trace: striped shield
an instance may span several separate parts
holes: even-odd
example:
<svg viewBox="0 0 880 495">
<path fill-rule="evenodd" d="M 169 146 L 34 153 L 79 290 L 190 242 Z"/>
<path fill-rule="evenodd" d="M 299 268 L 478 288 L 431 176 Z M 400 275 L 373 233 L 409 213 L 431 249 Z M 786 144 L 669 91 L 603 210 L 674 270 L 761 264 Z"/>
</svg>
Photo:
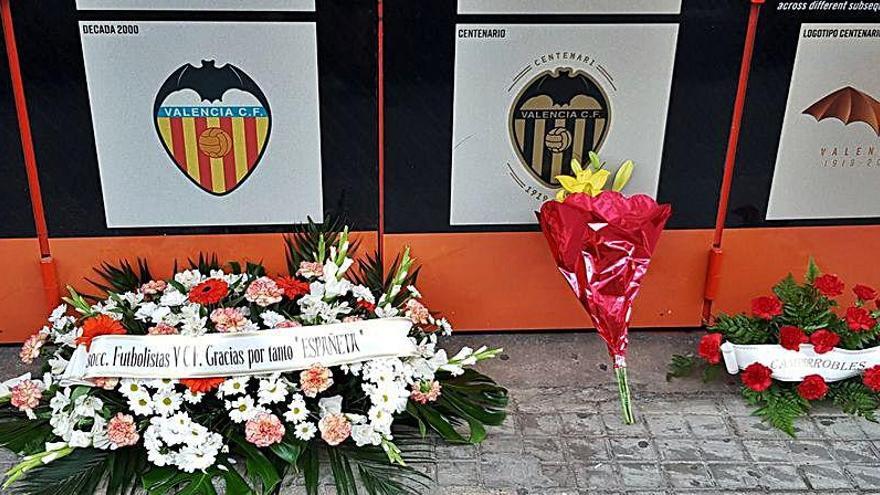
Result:
<svg viewBox="0 0 880 495">
<path fill-rule="evenodd" d="M 571 175 L 571 159 L 582 160 L 589 151 L 598 151 L 607 134 L 610 116 L 608 100 L 602 88 L 585 72 L 566 68 L 543 72 L 526 85 L 512 105 L 510 113 L 510 135 L 519 158 L 528 171 L 547 187 L 559 187 L 556 175 Z"/>
<path fill-rule="evenodd" d="M 197 106 L 185 107 L 164 106 L 159 108 L 156 118 L 156 124 L 166 151 L 182 171 L 197 185 L 206 192 L 217 195 L 224 195 L 236 189 L 255 168 L 264 150 L 269 130 L 269 115 L 264 107 Z"/>
</svg>

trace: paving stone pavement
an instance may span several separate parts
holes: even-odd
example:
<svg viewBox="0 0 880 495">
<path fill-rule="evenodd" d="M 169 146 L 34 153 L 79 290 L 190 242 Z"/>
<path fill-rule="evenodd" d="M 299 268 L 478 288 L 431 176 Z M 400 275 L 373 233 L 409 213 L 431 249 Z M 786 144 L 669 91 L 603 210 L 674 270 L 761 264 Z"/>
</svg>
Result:
<svg viewBox="0 0 880 495">
<path fill-rule="evenodd" d="M 603 346 L 594 334 L 469 335 L 456 338 L 451 348 L 487 342 L 506 347 L 502 359 L 482 365 L 483 370 L 511 389 L 510 419 L 503 426 L 491 429 L 485 442 L 477 446 L 450 446 L 431 438 L 433 462 L 416 466 L 437 482 L 431 495 L 648 495 L 765 494 L 788 495 L 819 494 L 880 494 L 880 425 L 848 417 L 829 407 L 817 407 L 809 418 L 798 422 L 796 440 L 760 422 L 739 397 L 735 380 L 709 386 L 696 379 L 667 382 L 663 373 L 670 354 L 690 350 L 700 334 L 692 332 L 646 332 L 633 335 L 630 363 L 637 424 L 621 424 L 616 389 Z M 280 490 L 284 495 L 300 495 L 303 490 L 292 480 Z M 335 494 L 328 478 L 323 493 Z M 7 465 L 14 460 L 6 455 L 0 462 Z M 1 349 L 0 359 L 12 350 Z M 0 369 L 7 376 L 16 370 Z"/>
</svg>

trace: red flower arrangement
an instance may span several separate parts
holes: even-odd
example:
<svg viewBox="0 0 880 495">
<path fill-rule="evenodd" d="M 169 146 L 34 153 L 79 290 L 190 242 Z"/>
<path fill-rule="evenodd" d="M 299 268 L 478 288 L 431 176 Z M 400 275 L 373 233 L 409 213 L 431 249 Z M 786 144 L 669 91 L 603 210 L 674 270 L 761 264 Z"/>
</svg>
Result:
<svg viewBox="0 0 880 495">
<path fill-rule="evenodd" d="M 877 322 L 866 309 L 859 307 L 849 307 L 846 312 L 846 316 L 845 317 L 848 328 L 855 332 L 861 332 L 870 330 L 877 325 Z"/>
<path fill-rule="evenodd" d="M 825 397 L 828 391 L 828 386 L 822 376 L 818 375 L 809 375 L 796 387 L 797 393 L 803 398 L 807 400 L 819 400 Z"/>
<path fill-rule="evenodd" d="M 723 375 L 716 372 L 726 367 L 732 372 L 739 371 L 745 400 L 757 408 L 755 414 L 774 426 L 794 436 L 794 420 L 808 412 L 812 401 L 829 400 L 848 413 L 874 420 L 876 411 L 880 406 L 880 310 L 870 310 L 864 303 L 876 300 L 878 293 L 872 288 L 861 283 L 852 287 L 857 303 L 841 312 L 835 298 L 843 294 L 846 284 L 837 275 L 821 275 L 817 266 L 811 260 L 803 283 L 798 283 L 791 274 L 774 286 L 771 295 L 757 297 L 751 301 L 751 314 L 718 315 L 700 342 L 695 355 L 674 356 L 669 368 L 669 377 L 686 376 L 703 367 L 704 380 Z M 845 351 L 863 351 L 857 354 Z M 867 369 L 859 370 L 866 363 Z"/>
<path fill-rule="evenodd" d="M 801 344 L 809 343 L 809 339 L 801 329 L 795 326 L 790 325 L 786 325 L 779 328 L 779 341 L 781 346 L 789 350 L 798 351 Z"/>
<path fill-rule="evenodd" d="M 841 279 L 836 274 L 826 274 L 818 277 L 814 280 L 814 287 L 824 296 L 830 298 L 836 297 L 844 293 L 845 285 Z"/>
<path fill-rule="evenodd" d="M 79 345 L 83 344 L 88 348 L 94 338 L 104 335 L 122 335 L 127 333 L 126 330 L 120 322 L 107 315 L 102 314 L 86 319 L 83 323 L 82 328 L 83 330 L 81 336 L 76 339 L 76 343 Z"/>
<path fill-rule="evenodd" d="M 853 292 L 860 301 L 869 301 L 873 300 L 877 297 L 877 293 L 875 289 L 866 285 L 858 284 L 853 287 Z"/>
<path fill-rule="evenodd" d="M 698 352 L 699 356 L 709 363 L 716 364 L 720 362 L 721 358 L 720 346 L 723 339 L 723 335 L 719 333 L 709 333 L 701 338 L 699 345 Z"/>
<path fill-rule="evenodd" d="M 179 382 L 186 387 L 191 393 L 205 393 L 217 389 L 227 378 L 210 377 L 208 378 L 196 378 L 180 379 Z"/>
<path fill-rule="evenodd" d="M 215 278 L 211 278 L 194 286 L 188 293 L 188 299 L 194 303 L 205 305 L 215 304 L 219 302 L 228 294 L 229 286 L 225 281 Z"/>
<path fill-rule="evenodd" d="M 744 369 L 741 375 L 741 379 L 744 385 L 753 391 L 760 392 L 767 390 L 772 384 L 772 380 L 771 376 L 772 372 L 770 368 L 760 363 L 752 363 Z"/>
<path fill-rule="evenodd" d="M 753 299 L 751 303 L 751 310 L 753 315 L 759 318 L 768 320 L 773 318 L 782 314 L 782 303 L 778 298 L 771 296 L 761 296 Z"/>
<path fill-rule="evenodd" d="M 275 279 L 276 285 L 284 291 L 284 296 L 292 300 L 296 298 L 310 293 L 310 286 L 308 282 L 297 280 L 296 278 L 289 276 L 282 276 Z"/>
</svg>

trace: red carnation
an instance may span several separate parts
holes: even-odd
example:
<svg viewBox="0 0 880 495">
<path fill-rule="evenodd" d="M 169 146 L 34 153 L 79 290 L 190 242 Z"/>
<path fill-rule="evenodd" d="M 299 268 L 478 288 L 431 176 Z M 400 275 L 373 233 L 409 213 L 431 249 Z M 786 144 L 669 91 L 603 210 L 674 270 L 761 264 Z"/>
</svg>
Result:
<svg viewBox="0 0 880 495">
<path fill-rule="evenodd" d="M 864 370 L 863 383 L 874 392 L 880 392 L 880 364 Z"/>
<path fill-rule="evenodd" d="M 813 285 L 822 295 L 831 298 L 843 294 L 846 285 L 843 282 L 837 275 L 831 274 L 826 274 L 818 277 L 814 280 Z"/>
<path fill-rule="evenodd" d="M 782 304 L 780 300 L 773 296 L 761 296 L 753 299 L 752 302 L 752 314 L 757 317 L 764 319 L 772 319 L 774 316 L 782 315 Z"/>
<path fill-rule="evenodd" d="M 810 335 L 810 342 L 814 347 L 814 351 L 818 354 L 822 354 L 830 351 L 840 342 L 840 337 L 834 333 L 824 329 L 821 329 Z"/>
<path fill-rule="evenodd" d="M 873 319 L 868 311 L 863 308 L 857 307 L 849 307 L 847 310 L 845 319 L 848 327 L 855 332 L 867 331 L 873 328 L 877 322 Z"/>
<path fill-rule="evenodd" d="M 772 382 L 771 376 L 772 372 L 770 368 L 759 363 L 755 362 L 746 367 L 741 374 L 741 379 L 744 385 L 753 391 L 760 392 L 766 390 L 771 386 Z"/>
<path fill-rule="evenodd" d="M 282 276 L 275 279 L 276 285 L 284 291 L 284 295 L 291 300 L 303 295 L 310 293 L 310 286 L 308 282 L 301 281 L 291 276 Z"/>
<path fill-rule="evenodd" d="M 219 303 L 228 293 L 228 284 L 221 279 L 211 278 L 193 287 L 188 293 L 188 297 L 191 302 L 204 305 Z"/>
<path fill-rule="evenodd" d="M 356 303 L 359 308 L 363 308 L 369 312 L 375 311 L 376 305 L 365 300 L 360 300 Z"/>
<path fill-rule="evenodd" d="M 779 342 L 782 347 L 789 350 L 798 351 L 801 344 L 808 343 L 809 339 L 801 329 L 795 326 L 788 325 L 786 326 L 782 326 L 779 331 Z"/>
<path fill-rule="evenodd" d="M 77 345 L 84 344 L 88 349 L 93 338 L 104 335 L 122 335 L 127 333 L 125 329 L 120 322 L 109 316 L 101 314 L 87 319 L 83 323 L 81 336 L 76 339 Z"/>
<path fill-rule="evenodd" d="M 224 378 L 212 377 L 210 378 L 197 378 L 181 379 L 180 383 L 188 388 L 191 393 L 204 393 L 209 392 L 220 387 L 220 386 L 226 379 Z"/>
<path fill-rule="evenodd" d="M 862 301 L 869 301 L 874 299 L 878 296 L 876 290 L 871 287 L 861 284 L 857 284 L 852 289 L 857 298 Z"/>
<path fill-rule="evenodd" d="M 719 333 L 708 333 L 701 338 L 698 349 L 699 356 L 712 365 L 720 362 L 721 356 L 720 347 L 723 336 Z"/>
<path fill-rule="evenodd" d="M 823 398 L 829 389 L 824 379 L 819 375 L 813 375 L 806 376 L 804 379 L 796 388 L 798 394 L 803 398 L 807 400 L 818 400 Z"/>
</svg>

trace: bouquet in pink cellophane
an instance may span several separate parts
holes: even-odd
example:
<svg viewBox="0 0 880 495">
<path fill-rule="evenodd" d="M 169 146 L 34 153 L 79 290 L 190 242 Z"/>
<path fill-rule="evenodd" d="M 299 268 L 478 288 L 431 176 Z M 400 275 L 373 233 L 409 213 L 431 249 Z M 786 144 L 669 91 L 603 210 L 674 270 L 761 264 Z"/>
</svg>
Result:
<svg viewBox="0 0 880 495">
<path fill-rule="evenodd" d="M 627 335 L 634 301 L 660 235 L 671 212 L 670 205 L 661 205 L 648 196 L 639 194 L 627 197 L 619 192 L 632 175 L 633 165 L 630 160 L 622 164 L 615 176 L 611 190 L 602 191 L 610 175 L 596 154 L 591 152 L 589 166 L 584 170 L 575 159 L 571 165 L 574 176 L 557 176 L 562 188 L 556 198 L 543 204 L 538 216 L 541 227 L 560 271 L 591 318 L 598 332 L 606 343 L 612 358 L 619 389 L 624 422 L 631 425 L 634 421 L 626 370 Z"/>
</svg>

